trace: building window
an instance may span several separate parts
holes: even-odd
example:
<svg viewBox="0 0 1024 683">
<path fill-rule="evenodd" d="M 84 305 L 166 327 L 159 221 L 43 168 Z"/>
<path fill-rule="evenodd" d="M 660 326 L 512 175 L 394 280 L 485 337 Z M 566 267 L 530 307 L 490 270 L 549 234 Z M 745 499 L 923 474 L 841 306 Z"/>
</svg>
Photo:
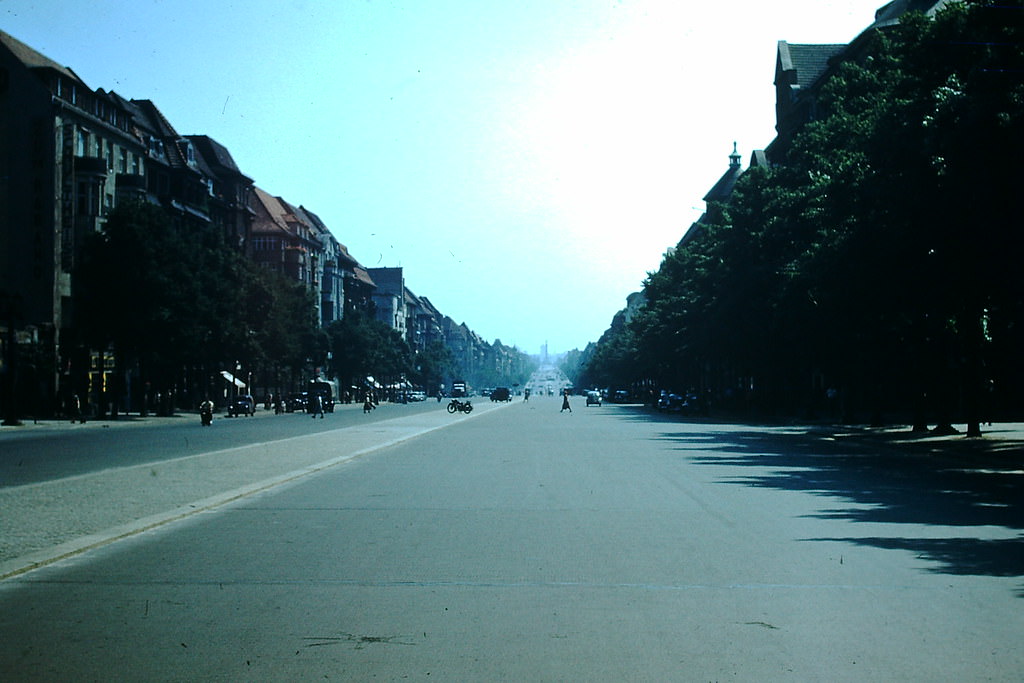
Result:
<svg viewBox="0 0 1024 683">
<path fill-rule="evenodd" d="M 127 159 L 128 157 L 128 153 L 126 149 L 122 147 L 119 151 L 119 169 L 118 169 L 120 173 L 127 173 L 128 163 Z"/>
<path fill-rule="evenodd" d="M 79 183 L 78 192 L 78 215 L 93 216 L 99 215 L 99 198 L 100 194 L 98 184 L 90 181 L 83 181 Z"/>
</svg>

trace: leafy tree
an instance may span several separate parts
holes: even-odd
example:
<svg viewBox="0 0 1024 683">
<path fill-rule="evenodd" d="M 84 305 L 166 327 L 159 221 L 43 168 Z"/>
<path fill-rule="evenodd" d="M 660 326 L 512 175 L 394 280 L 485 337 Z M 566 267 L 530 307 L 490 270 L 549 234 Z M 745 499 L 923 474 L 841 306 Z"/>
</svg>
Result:
<svg viewBox="0 0 1024 683">
<path fill-rule="evenodd" d="M 411 350 L 399 332 L 365 313 L 354 311 L 347 314 L 342 320 L 331 323 L 325 330 L 332 355 L 330 365 L 332 374 L 346 382 L 346 386 L 362 387 L 368 375 L 380 380 L 396 378 L 412 373 Z"/>
<path fill-rule="evenodd" d="M 196 327 L 193 312 L 202 294 L 195 275 L 199 270 L 199 253 L 159 207 L 143 203 L 127 203 L 112 211 L 104 230 L 92 236 L 84 247 L 76 277 L 76 323 L 86 340 L 99 350 L 111 346 L 115 349 L 121 378 L 125 369 L 138 364 L 143 382 L 151 382 L 154 391 L 169 390 L 174 384 L 174 370 L 186 354 L 195 349 Z"/>
<path fill-rule="evenodd" d="M 1021 39 L 1020 3 L 975 2 L 951 5 L 932 21 L 918 14 L 908 14 L 896 31 L 876 34 L 864 60 L 843 64 L 821 92 L 818 120 L 806 126 L 794 140 L 785 165 L 744 173 L 727 205 L 711 207 L 697 238 L 683 240 L 645 281 L 646 308 L 633 321 L 630 340 L 614 322 L 591 359 L 590 372 L 608 375 L 627 369 L 623 360 L 633 354 L 630 372 L 653 376 L 668 384 L 696 381 L 719 388 L 746 376 L 772 404 L 793 408 L 809 376 L 830 377 L 852 404 L 880 409 L 917 405 L 923 417 L 925 396 L 946 424 L 959 399 L 967 410 L 971 433 L 976 433 L 981 390 L 987 377 L 998 369 L 1001 384 L 1019 386 L 1023 378 L 1017 353 L 1024 286 L 1015 275 L 1022 237 L 1013 227 L 1020 214 L 1020 172 L 1002 160 L 1021 156 L 1024 106 L 1024 43 Z"/>
<path fill-rule="evenodd" d="M 165 394 L 178 388 L 183 369 L 198 366 L 202 385 L 217 369 L 241 363 L 247 369 L 264 362 L 298 372 L 310 361 L 321 362 L 326 355 L 326 339 L 319 328 L 313 296 L 305 287 L 255 265 L 226 245 L 215 227 L 174 223 L 161 207 L 146 203 L 123 203 L 111 212 L 104 230 L 90 237 L 75 275 L 76 324 L 86 343 L 94 349 L 114 348 L 118 364 L 117 378 L 125 377 L 128 369 L 138 368 L 140 384 Z M 118 393 L 124 389 L 115 381 Z"/>
<path fill-rule="evenodd" d="M 428 392 L 436 391 L 447 378 L 454 375 L 454 361 L 448 348 L 441 341 L 435 341 L 422 350 L 415 354 L 413 362 L 414 366 L 410 374 L 410 378 L 413 383 L 424 388 Z"/>
</svg>

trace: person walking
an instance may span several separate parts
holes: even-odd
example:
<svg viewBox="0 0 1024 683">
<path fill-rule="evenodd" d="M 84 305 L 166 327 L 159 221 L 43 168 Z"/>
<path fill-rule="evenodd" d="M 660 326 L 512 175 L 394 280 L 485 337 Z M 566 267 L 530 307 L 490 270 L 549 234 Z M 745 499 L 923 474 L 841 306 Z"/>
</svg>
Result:
<svg viewBox="0 0 1024 683">
<path fill-rule="evenodd" d="M 313 397 L 310 399 L 311 403 L 311 408 L 312 418 L 315 419 L 319 415 L 322 420 L 324 416 L 323 403 L 321 395 L 318 393 L 314 393 Z"/>
<path fill-rule="evenodd" d="M 364 403 L 363 407 L 364 413 L 365 415 L 376 408 L 372 400 L 371 394 L 368 391 L 365 395 Z"/>
<path fill-rule="evenodd" d="M 562 406 L 560 412 L 567 410 L 571 413 L 572 412 L 571 407 L 569 403 L 569 390 L 565 389 L 563 392 L 563 397 Z"/>
</svg>

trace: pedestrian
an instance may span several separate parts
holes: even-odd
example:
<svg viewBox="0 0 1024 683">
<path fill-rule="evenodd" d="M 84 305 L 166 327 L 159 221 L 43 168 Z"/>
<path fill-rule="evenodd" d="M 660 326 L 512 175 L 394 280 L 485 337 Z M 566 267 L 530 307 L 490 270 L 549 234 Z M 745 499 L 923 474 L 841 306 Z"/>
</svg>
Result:
<svg viewBox="0 0 1024 683">
<path fill-rule="evenodd" d="M 71 418 L 70 422 L 73 423 L 77 421 L 82 424 L 86 423 L 85 413 L 84 413 L 79 395 L 76 393 L 71 396 L 70 414 Z"/>
<path fill-rule="evenodd" d="M 569 390 L 567 389 L 563 391 L 563 397 L 562 406 L 560 412 L 567 410 L 571 413 L 572 412 L 571 407 L 569 403 Z"/>
<path fill-rule="evenodd" d="M 315 393 L 311 399 L 311 416 L 314 420 L 318 414 L 322 420 L 324 416 L 323 403 L 322 398 L 319 393 Z"/>
<path fill-rule="evenodd" d="M 375 406 L 372 401 L 371 395 L 368 391 L 365 396 L 363 409 L 365 414 L 369 413 L 370 411 L 375 409 Z"/>
</svg>

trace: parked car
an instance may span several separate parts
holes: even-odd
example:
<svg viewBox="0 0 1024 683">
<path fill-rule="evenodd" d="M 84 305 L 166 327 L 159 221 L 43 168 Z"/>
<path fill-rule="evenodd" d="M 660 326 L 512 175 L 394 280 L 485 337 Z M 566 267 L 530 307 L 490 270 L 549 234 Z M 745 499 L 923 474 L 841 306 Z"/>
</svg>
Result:
<svg viewBox="0 0 1024 683">
<path fill-rule="evenodd" d="M 601 406 L 602 402 L 601 395 L 598 391 L 592 390 L 586 393 L 586 406 L 594 405 Z"/>
<path fill-rule="evenodd" d="M 492 402 L 496 402 L 500 401 L 504 402 L 508 402 L 512 400 L 511 393 L 507 387 L 497 387 L 492 390 L 490 394 L 490 398 Z"/>
<path fill-rule="evenodd" d="M 285 400 L 285 408 L 286 412 L 306 411 L 307 401 L 307 392 L 290 393 Z"/>
<path fill-rule="evenodd" d="M 427 397 L 425 391 L 411 391 L 408 395 L 408 400 L 415 402 L 425 401 Z"/>
<path fill-rule="evenodd" d="M 247 416 L 251 416 L 255 414 L 255 402 L 252 396 L 246 395 L 238 395 L 230 400 L 227 407 L 227 417 Z"/>
</svg>

